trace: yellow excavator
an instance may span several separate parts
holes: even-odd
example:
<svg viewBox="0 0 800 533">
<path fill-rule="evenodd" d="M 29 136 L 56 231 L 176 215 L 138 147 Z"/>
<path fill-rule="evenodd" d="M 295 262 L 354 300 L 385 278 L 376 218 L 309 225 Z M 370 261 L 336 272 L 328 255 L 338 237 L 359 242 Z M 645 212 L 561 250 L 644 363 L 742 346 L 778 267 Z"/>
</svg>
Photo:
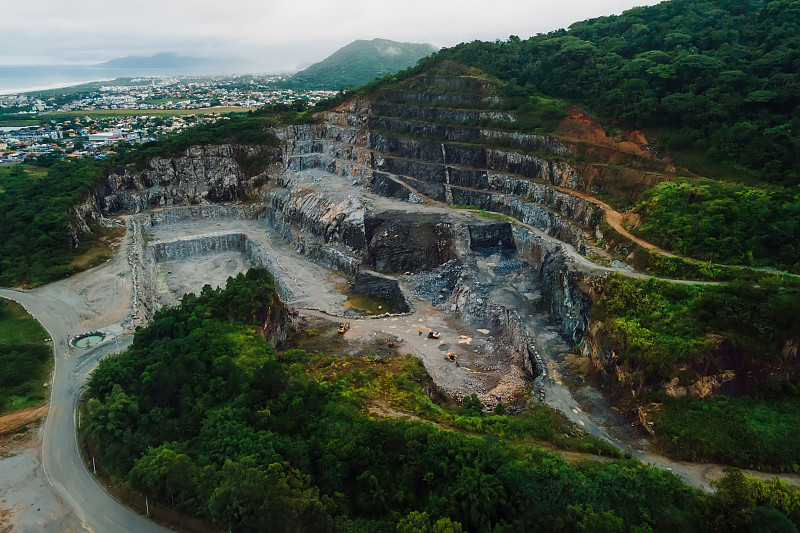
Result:
<svg viewBox="0 0 800 533">
<path fill-rule="evenodd" d="M 348 330 L 350 329 L 350 321 L 346 321 L 348 322 L 343 323 L 339 326 L 338 331 L 339 334 L 343 334 Z"/>
<path fill-rule="evenodd" d="M 445 355 L 446 360 L 455 361 L 456 366 L 459 366 L 458 359 L 458 355 L 453 352 L 447 352 Z"/>
<path fill-rule="evenodd" d="M 440 333 L 434 331 L 430 328 L 425 326 L 419 326 L 419 333 L 420 337 L 423 333 L 423 330 L 426 330 L 428 332 L 427 335 L 428 338 L 438 339 L 440 337 Z"/>
</svg>

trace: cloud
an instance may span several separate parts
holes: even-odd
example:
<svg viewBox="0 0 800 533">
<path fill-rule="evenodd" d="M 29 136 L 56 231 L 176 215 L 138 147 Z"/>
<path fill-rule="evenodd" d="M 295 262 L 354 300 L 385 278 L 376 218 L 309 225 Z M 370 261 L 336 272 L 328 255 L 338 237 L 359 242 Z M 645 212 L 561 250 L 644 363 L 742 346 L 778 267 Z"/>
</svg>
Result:
<svg viewBox="0 0 800 533">
<path fill-rule="evenodd" d="M 148 55 L 168 51 L 186 55 L 245 59 L 268 68 L 291 68 L 299 63 L 319 61 L 339 47 L 357 39 L 383 38 L 414 42 L 430 42 L 439 46 L 451 46 L 463 41 L 504 39 L 513 34 L 524 38 L 566 26 L 577 20 L 616 13 L 642 3 L 629 0 L 563 0 L 559 2 L 532 0 L 407 0 L 402 2 L 378 0 L 349 0 L 334 2 L 319 0 L 142 0 L 135 2 L 111 2 L 104 0 L 28 0 L 24 2 L 3 2 L 0 8 L 0 18 L 5 22 L 0 44 L 5 53 L 0 63 L 13 64 L 93 63 L 127 55 Z"/>
</svg>

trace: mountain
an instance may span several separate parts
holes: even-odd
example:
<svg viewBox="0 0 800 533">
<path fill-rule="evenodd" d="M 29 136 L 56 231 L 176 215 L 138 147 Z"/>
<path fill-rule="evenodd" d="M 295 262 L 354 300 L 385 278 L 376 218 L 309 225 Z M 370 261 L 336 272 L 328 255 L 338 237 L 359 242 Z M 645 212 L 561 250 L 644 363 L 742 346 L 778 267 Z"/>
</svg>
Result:
<svg viewBox="0 0 800 533">
<path fill-rule="evenodd" d="M 178 56 L 176 53 L 167 52 L 157 54 L 150 56 L 129 56 L 110 60 L 96 65 L 99 68 L 199 68 L 213 66 L 218 61 L 205 58 Z"/>
<path fill-rule="evenodd" d="M 296 86 L 315 87 L 337 90 L 351 86 L 356 87 L 369 82 L 378 77 L 413 66 L 418 60 L 434 52 L 438 49 L 430 44 L 399 42 L 378 38 L 371 40 L 357 40 L 338 50 L 322 61 L 314 64 L 294 75 L 291 80 Z"/>
</svg>

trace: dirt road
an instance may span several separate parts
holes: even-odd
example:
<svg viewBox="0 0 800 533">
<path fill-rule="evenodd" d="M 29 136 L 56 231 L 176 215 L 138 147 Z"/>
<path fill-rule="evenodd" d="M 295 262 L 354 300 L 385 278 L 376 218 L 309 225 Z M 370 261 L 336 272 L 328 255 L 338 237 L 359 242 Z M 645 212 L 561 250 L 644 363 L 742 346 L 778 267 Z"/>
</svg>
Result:
<svg viewBox="0 0 800 533">
<path fill-rule="evenodd" d="M 0 417 L 0 435 L 11 433 L 16 431 L 26 425 L 36 421 L 47 414 L 50 405 L 45 404 L 40 406 L 35 406 L 28 408 L 18 410 Z"/>
</svg>

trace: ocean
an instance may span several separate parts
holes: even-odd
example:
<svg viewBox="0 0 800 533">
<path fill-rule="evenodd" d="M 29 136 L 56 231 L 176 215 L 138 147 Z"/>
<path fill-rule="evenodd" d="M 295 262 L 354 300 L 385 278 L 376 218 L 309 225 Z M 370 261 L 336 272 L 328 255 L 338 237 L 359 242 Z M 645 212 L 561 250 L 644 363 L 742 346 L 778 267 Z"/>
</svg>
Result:
<svg viewBox="0 0 800 533">
<path fill-rule="evenodd" d="M 96 81 L 105 81 L 123 77 L 127 78 L 149 76 L 206 75 L 211 73 L 193 69 L 157 68 L 100 68 L 89 66 L 0 66 L 0 94 L 10 94 L 38 90 L 51 89 L 71 86 Z"/>
</svg>

